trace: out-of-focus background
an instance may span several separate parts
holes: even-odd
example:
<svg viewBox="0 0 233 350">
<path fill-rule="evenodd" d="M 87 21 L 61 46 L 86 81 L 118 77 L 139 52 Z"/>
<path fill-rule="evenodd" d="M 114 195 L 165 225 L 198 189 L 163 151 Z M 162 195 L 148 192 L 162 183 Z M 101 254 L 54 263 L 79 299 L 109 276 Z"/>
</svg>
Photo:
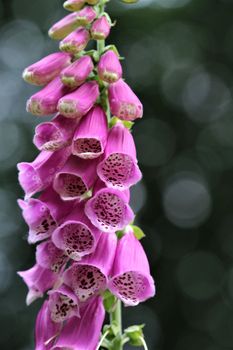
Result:
<svg viewBox="0 0 233 350">
<path fill-rule="evenodd" d="M 117 0 L 111 0 L 108 9 L 117 23 L 108 42 L 116 44 L 122 56 L 126 58 L 124 63 L 125 76 L 145 105 L 145 114 L 143 120 L 137 122 L 134 131 L 140 165 L 144 173 L 144 180 L 133 189 L 132 207 L 138 213 L 137 220 L 147 235 L 143 242 L 149 256 L 157 287 L 157 297 L 136 308 L 127 308 L 124 313 L 124 325 L 147 322 L 146 333 L 149 350 L 225 350 L 233 348 L 233 124 L 233 102 L 232 98 L 233 78 L 233 0 L 141 0 L 136 5 L 123 5 Z M 15 200 L 23 194 L 17 182 L 16 163 L 24 160 L 31 161 L 37 152 L 31 141 L 34 127 L 42 120 L 25 112 L 25 101 L 37 88 L 29 86 L 20 79 L 23 68 L 57 49 L 57 43 L 47 38 L 47 29 L 65 14 L 60 0 L 0 0 L 0 209 L 0 334 L 0 349 L 5 350 L 33 350 L 33 328 L 36 313 L 42 301 L 38 301 L 27 309 L 25 302 L 26 288 L 15 271 L 28 268 L 34 263 L 34 247 L 28 246 L 26 239 L 27 227 L 23 222 Z"/>
</svg>

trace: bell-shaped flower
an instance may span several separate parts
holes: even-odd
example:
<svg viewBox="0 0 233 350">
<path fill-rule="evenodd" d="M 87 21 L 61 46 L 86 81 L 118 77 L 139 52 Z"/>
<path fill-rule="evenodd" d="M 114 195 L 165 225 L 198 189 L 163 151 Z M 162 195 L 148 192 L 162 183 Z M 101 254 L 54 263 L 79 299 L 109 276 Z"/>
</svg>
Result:
<svg viewBox="0 0 233 350">
<path fill-rule="evenodd" d="M 75 88 L 81 85 L 85 82 L 87 78 L 94 68 L 94 66 L 91 57 L 87 55 L 80 58 L 62 71 L 60 75 L 63 83 L 64 84 L 72 88 Z"/>
<path fill-rule="evenodd" d="M 108 37 L 110 33 L 111 25 L 108 20 L 106 16 L 102 15 L 104 16 L 102 16 L 94 21 L 91 27 L 90 31 L 92 39 L 99 40 L 104 40 Z"/>
<path fill-rule="evenodd" d="M 76 261 L 78 261 L 86 255 L 92 253 L 95 249 L 100 236 L 100 231 L 94 226 L 91 223 L 84 213 L 84 203 L 79 203 L 81 204 L 76 204 L 70 214 L 66 216 L 60 226 L 53 232 L 52 239 L 57 248 L 61 249 L 68 257 Z"/>
<path fill-rule="evenodd" d="M 105 316 L 105 312 L 102 299 L 101 297 L 96 297 L 91 300 L 87 305 L 80 310 L 80 318 L 74 317 L 67 321 L 58 339 L 54 345 L 51 350 L 62 350 L 66 349 L 73 350 L 96 350 L 97 346 L 101 333 L 101 328 L 102 328 Z"/>
<path fill-rule="evenodd" d="M 134 306 L 143 301 L 147 300 L 155 295 L 155 287 L 153 278 L 151 276 L 148 260 L 141 244 L 135 236 L 131 229 L 119 240 L 117 247 L 113 269 L 111 275 L 112 275 L 108 287 L 110 291 L 123 301 L 125 305 Z"/>
<path fill-rule="evenodd" d="M 19 205 L 22 210 L 23 217 L 29 228 L 28 242 L 31 244 L 38 242 L 47 238 L 51 236 L 51 234 L 58 225 L 61 219 L 71 211 L 73 207 L 73 202 L 66 202 L 62 201 L 59 195 L 50 187 L 43 192 L 39 198 L 30 198 L 26 201 L 19 199 L 18 202 Z"/>
<path fill-rule="evenodd" d="M 73 139 L 72 146 L 72 154 L 84 159 L 91 159 L 98 158 L 104 151 L 107 142 L 108 128 L 107 121 L 107 117 L 103 109 L 99 106 L 95 106 L 87 115 L 83 117 L 76 129 Z"/>
<path fill-rule="evenodd" d="M 59 281 L 59 275 L 49 269 L 44 268 L 39 265 L 40 264 L 35 264 L 33 267 L 25 271 L 19 271 L 18 274 L 21 277 L 28 288 L 28 293 L 26 299 L 26 304 L 29 305 L 34 301 L 39 298 L 43 297 L 43 293 L 54 287 L 53 286 Z"/>
<path fill-rule="evenodd" d="M 80 25 L 85 26 L 92 23 L 95 18 L 96 18 L 97 14 L 94 8 L 90 6 L 85 6 L 83 9 L 77 12 L 77 17 Z"/>
<path fill-rule="evenodd" d="M 74 292 L 77 296 L 80 302 L 85 302 L 92 296 L 97 294 L 102 291 L 104 291 L 108 282 L 108 277 L 113 265 L 113 261 L 115 254 L 117 242 L 117 238 L 114 233 L 108 234 L 102 233 L 97 244 L 95 251 L 91 254 L 85 257 L 79 262 L 73 264 L 69 269 L 64 272 L 63 276 L 64 284 L 68 285 Z"/>
<path fill-rule="evenodd" d="M 53 185 L 54 190 L 59 193 L 62 199 L 66 201 L 67 200 L 82 199 L 83 196 L 91 189 L 95 182 L 97 177 L 96 170 L 96 160 L 83 160 L 78 157 L 74 156 L 70 156 L 62 169 L 57 172 L 54 178 Z"/>
<path fill-rule="evenodd" d="M 134 214 L 132 210 L 128 204 L 129 198 L 129 190 L 121 191 L 110 188 L 106 188 L 98 182 L 95 186 L 94 196 L 86 202 L 85 208 L 85 212 L 88 217 L 92 223 L 94 225 L 100 230 L 104 232 L 115 232 L 122 229 L 131 222 L 132 222 L 134 218 Z"/>
<path fill-rule="evenodd" d="M 51 318 L 53 322 L 59 323 L 64 321 L 74 316 L 79 317 L 80 317 L 78 302 L 77 296 L 74 293 L 70 288 L 62 284 L 59 288 L 55 289 L 52 290 L 48 292 L 49 296 L 49 299 L 48 306 L 51 313 Z"/>
<path fill-rule="evenodd" d="M 70 145 L 71 144 L 75 129 L 76 129 L 78 122 L 76 119 L 70 120 L 58 114 L 50 121 L 39 124 L 35 129 L 35 134 L 33 140 L 34 144 L 39 150 L 52 151 L 56 151 Z"/>
<path fill-rule="evenodd" d="M 134 140 L 129 130 L 120 122 L 114 126 L 110 129 L 108 137 L 107 145 L 105 149 L 104 158 L 99 164 L 97 170 L 98 175 L 102 181 L 104 181 L 107 186 L 121 190 L 124 190 L 135 184 L 141 180 L 142 176 L 141 172 L 139 168 L 136 154 L 136 150 Z"/>
<path fill-rule="evenodd" d="M 52 270 L 54 272 L 59 273 L 64 268 L 66 263 L 68 262 L 68 258 L 64 251 L 56 247 L 51 240 L 47 241 L 39 244 L 36 249 L 36 262 L 43 268 Z"/>
<path fill-rule="evenodd" d="M 71 13 L 60 20 L 53 25 L 50 29 L 48 33 L 51 38 L 57 40 L 61 40 L 63 39 L 73 31 L 78 28 L 80 24 L 77 17 L 77 13 Z"/>
<path fill-rule="evenodd" d="M 88 43 L 90 38 L 89 31 L 85 28 L 80 27 L 75 31 L 74 31 L 63 39 L 60 43 L 59 47 L 61 51 L 64 51 L 70 53 L 75 54 L 83 50 L 84 50 Z"/>
<path fill-rule="evenodd" d="M 86 114 L 93 106 L 99 96 L 99 89 L 97 81 L 90 81 L 85 83 L 75 91 L 68 94 L 59 100 L 58 107 L 59 112 L 64 116 L 68 118 L 80 118 Z"/>
<path fill-rule="evenodd" d="M 142 118 L 143 112 L 143 107 L 140 101 L 136 95 L 128 85 L 121 79 L 114 83 L 109 86 L 109 101 L 112 114 L 119 118 L 123 120 L 132 121 L 139 118 Z"/>
<path fill-rule="evenodd" d="M 56 173 L 58 171 L 62 168 L 68 158 L 70 154 L 70 148 L 66 148 L 55 152 L 42 151 L 32 163 L 23 162 L 18 164 L 17 167 L 19 171 L 19 182 L 25 193 L 26 200 L 36 193 L 41 191 L 48 187 L 51 184 Z"/>
<path fill-rule="evenodd" d="M 57 52 L 47 56 L 43 58 L 39 61 L 31 65 L 24 70 L 23 75 L 23 79 L 27 82 L 31 84 L 38 85 L 46 85 L 51 81 L 57 76 L 58 76 L 61 71 L 71 63 L 71 58 L 69 54 L 62 52 Z"/>
<path fill-rule="evenodd" d="M 38 92 L 36 93 L 32 96 L 30 98 L 27 102 L 27 106 L 26 107 L 27 111 L 35 115 L 40 116 L 45 116 L 50 115 L 56 112 L 57 110 L 57 105 L 59 100 L 66 94 L 70 91 L 70 89 L 62 83 L 60 77 L 56 77 L 55 79 L 51 81 L 51 82 Z"/>
<path fill-rule="evenodd" d="M 108 83 L 113 83 L 117 81 L 121 78 L 122 78 L 122 67 L 120 63 L 119 59 L 117 55 L 113 50 L 110 50 L 106 52 L 101 56 L 98 66 L 98 74 L 101 80 L 102 80 Z"/>
<path fill-rule="evenodd" d="M 51 313 L 48 307 L 48 301 L 46 300 L 43 304 L 37 316 L 36 322 L 35 333 L 35 350 L 50 350 L 52 347 L 56 338 L 59 334 L 62 328 L 62 323 L 55 323 L 51 318 Z"/>
<path fill-rule="evenodd" d="M 69 0 L 65 1 L 63 5 L 66 10 L 71 11 L 80 11 L 78 10 L 82 9 L 86 2 L 85 0 Z"/>
</svg>

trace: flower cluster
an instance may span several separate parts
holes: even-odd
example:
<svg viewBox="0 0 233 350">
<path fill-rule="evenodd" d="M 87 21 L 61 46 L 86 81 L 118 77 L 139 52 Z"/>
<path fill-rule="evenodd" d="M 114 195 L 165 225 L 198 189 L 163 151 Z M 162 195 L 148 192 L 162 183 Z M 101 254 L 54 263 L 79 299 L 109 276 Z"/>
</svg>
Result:
<svg viewBox="0 0 233 350">
<path fill-rule="evenodd" d="M 33 162 L 18 164 L 19 182 L 25 193 L 25 199 L 17 201 L 29 228 L 28 241 L 31 245 L 37 243 L 35 265 L 29 270 L 18 272 L 28 287 L 27 301 L 28 305 L 46 293 L 48 297 L 39 312 L 36 323 L 36 350 L 81 349 L 96 350 L 105 316 L 104 299 L 106 294 L 113 296 L 112 311 L 118 298 L 126 305 L 136 305 L 154 295 L 155 289 L 147 258 L 141 244 L 135 234 L 133 224 L 134 214 L 129 204 L 130 196 L 129 188 L 140 180 L 142 175 L 138 166 L 134 141 L 129 127 L 135 119 L 142 117 L 143 111 L 141 102 L 122 78 L 122 69 L 119 56 L 114 46 L 105 47 L 104 41 L 110 33 L 111 19 L 104 11 L 105 0 L 68 0 L 63 4 L 66 9 L 72 12 L 54 25 L 49 31 L 50 38 L 60 40 L 60 52 L 51 54 L 25 69 L 22 76 L 26 82 L 44 87 L 27 101 L 27 111 L 40 117 L 56 114 L 51 121 L 39 124 L 35 129 L 34 144 L 40 152 Z M 90 40 L 97 40 L 98 50 L 84 51 Z"/>
</svg>

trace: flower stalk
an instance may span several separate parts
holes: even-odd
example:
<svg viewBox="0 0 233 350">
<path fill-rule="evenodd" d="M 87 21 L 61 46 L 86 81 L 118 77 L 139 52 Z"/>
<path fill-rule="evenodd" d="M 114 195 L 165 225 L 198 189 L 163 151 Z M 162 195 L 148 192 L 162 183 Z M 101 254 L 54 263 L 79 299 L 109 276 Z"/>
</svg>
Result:
<svg viewBox="0 0 233 350">
<path fill-rule="evenodd" d="M 45 86 L 27 101 L 27 111 L 40 117 L 57 113 L 50 121 L 37 125 L 33 142 L 41 152 L 32 163 L 18 163 L 19 181 L 25 193 L 25 199 L 18 202 L 29 229 L 28 243 L 37 244 L 36 253 L 36 263 L 32 268 L 18 273 L 28 287 L 27 305 L 47 294 L 48 299 L 43 304 L 36 321 L 35 350 L 83 349 L 98 350 L 102 348 L 110 350 L 123 350 L 125 344 L 129 342 L 133 346 L 141 346 L 148 350 L 143 333 L 143 325 L 135 325 L 123 330 L 122 319 L 122 305 L 135 306 L 155 295 L 155 288 L 148 261 L 140 241 L 145 236 L 140 228 L 132 224 L 135 216 L 130 206 L 130 188 L 143 178 L 138 165 L 135 143 L 131 131 L 134 121 L 143 116 L 143 107 L 137 96 L 122 78 L 123 72 L 118 51 L 115 45 L 106 45 L 106 39 L 115 24 L 105 11 L 106 4 L 111 0 L 66 0 L 63 7 L 72 12 L 53 25 L 49 32 L 50 37 L 60 41 L 59 47 L 61 52 L 50 55 L 25 69 L 23 77 L 28 83 Z M 91 40 L 95 40 L 96 49 L 85 50 Z M 103 326 L 106 311 L 109 315 L 109 324 Z M 126 3 L 133 3 L 137 0 L 120 0 Z M 38 192 L 42 192 L 39 197 L 33 198 Z"/>
</svg>

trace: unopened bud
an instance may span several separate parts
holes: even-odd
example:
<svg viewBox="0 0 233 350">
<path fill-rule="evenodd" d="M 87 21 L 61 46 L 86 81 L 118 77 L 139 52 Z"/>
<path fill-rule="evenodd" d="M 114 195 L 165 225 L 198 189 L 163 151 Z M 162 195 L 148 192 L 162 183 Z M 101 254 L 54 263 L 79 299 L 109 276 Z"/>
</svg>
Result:
<svg viewBox="0 0 233 350">
<path fill-rule="evenodd" d="M 91 81 L 84 84 L 79 88 L 73 92 L 65 96 L 59 100 L 58 107 L 60 114 L 68 118 L 80 118 L 86 114 L 93 106 L 99 96 L 99 92 L 98 83 L 95 81 Z"/>
<path fill-rule="evenodd" d="M 49 55 L 41 59 L 41 60 L 26 68 L 23 73 L 23 78 L 25 81 L 34 85 L 46 85 L 52 80 L 60 73 L 62 69 L 68 66 L 71 62 L 71 58 L 69 54 L 60 52 L 58 52 Z"/>
<path fill-rule="evenodd" d="M 60 42 L 60 50 L 70 53 L 75 54 L 85 49 L 85 48 L 88 43 L 90 38 L 88 30 L 84 28 L 80 28 L 78 29 L 67 36 L 64 40 Z"/>
<path fill-rule="evenodd" d="M 67 0 L 63 5 L 66 10 L 73 11 L 78 11 L 85 5 L 86 1 L 84 0 Z"/>
<path fill-rule="evenodd" d="M 57 40 L 61 40 L 63 39 L 69 34 L 76 29 L 80 25 L 78 20 L 77 17 L 77 13 L 71 13 L 53 25 L 50 29 L 48 33 L 51 38 Z"/>
<path fill-rule="evenodd" d="M 113 83 L 119 80 L 122 76 L 122 68 L 118 57 L 114 51 L 110 50 L 109 50 L 101 56 L 98 66 L 98 74 L 101 80 L 102 80 L 108 83 Z"/>
<path fill-rule="evenodd" d="M 102 16 L 96 20 L 92 25 L 90 32 L 91 32 L 91 37 L 96 40 L 103 40 L 107 38 L 110 33 L 110 30 L 111 26 L 106 16 Z"/>
<path fill-rule="evenodd" d="M 89 6 L 85 6 L 81 11 L 77 12 L 77 17 L 80 25 L 85 26 L 93 22 L 94 19 L 96 18 L 97 14 L 93 7 Z"/>
<path fill-rule="evenodd" d="M 61 79 L 63 83 L 64 84 L 72 88 L 78 87 L 79 86 L 83 83 L 84 83 L 87 78 L 94 68 L 94 66 L 92 60 L 90 56 L 83 56 L 61 72 Z"/>
<path fill-rule="evenodd" d="M 90 5 L 95 5 L 99 3 L 99 0 L 86 0 L 86 3 Z"/>
<path fill-rule="evenodd" d="M 35 115 L 41 116 L 48 115 L 55 113 L 57 110 L 57 104 L 60 98 L 64 96 L 69 90 L 68 88 L 63 85 L 60 79 L 60 77 L 57 77 L 41 90 L 32 96 L 31 97 L 27 102 L 27 111 Z"/>
</svg>

